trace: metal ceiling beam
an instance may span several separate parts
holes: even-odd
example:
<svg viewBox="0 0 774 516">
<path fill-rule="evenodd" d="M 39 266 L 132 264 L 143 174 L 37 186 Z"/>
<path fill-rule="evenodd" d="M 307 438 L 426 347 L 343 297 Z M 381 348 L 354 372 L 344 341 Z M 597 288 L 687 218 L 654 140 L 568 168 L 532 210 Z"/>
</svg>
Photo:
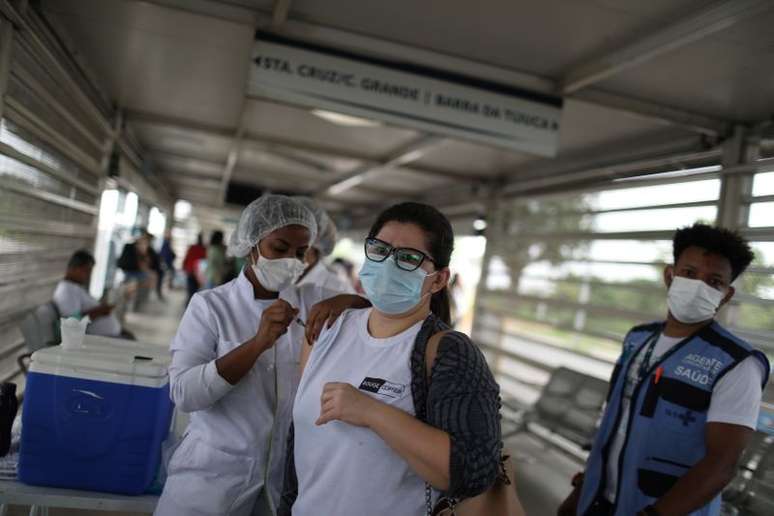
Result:
<svg viewBox="0 0 774 516">
<path fill-rule="evenodd" d="M 154 146 L 145 148 L 158 159 L 161 160 L 169 159 L 181 161 L 192 161 L 215 166 L 222 167 L 223 161 L 210 156 L 204 156 L 196 154 L 192 154 L 190 155 L 165 149 Z"/>
<path fill-rule="evenodd" d="M 167 176 L 176 189 L 180 185 L 197 190 L 217 191 L 220 187 L 220 183 L 219 180 L 215 179 L 186 174 L 175 173 L 174 175 Z"/>
<path fill-rule="evenodd" d="M 535 194 L 543 195 L 562 189 L 581 190 L 589 185 L 598 185 L 600 181 L 639 175 L 679 168 L 682 164 L 691 162 L 704 163 L 719 159 L 720 151 L 716 148 L 708 149 L 702 145 L 701 139 L 695 136 L 678 139 L 667 139 L 662 136 L 654 135 L 650 137 L 640 137 L 621 142 L 606 151 L 596 148 L 535 164 L 528 164 L 511 171 L 508 175 L 480 186 L 477 190 L 454 187 L 435 191 L 429 196 L 424 197 L 424 201 L 434 205 L 444 203 L 448 205 L 467 202 L 477 199 L 486 201 L 496 194 L 509 198 Z"/>
<path fill-rule="evenodd" d="M 221 174 L 209 175 L 178 167 L 161 164 L 167 179 L 174 183 L 181 177 L 187 185 L 196 187 L 191 181 L 202 180 L 208 183 L 201 188 L 212 189 L 212 181 L 220 183 Z M 321 177 L 313 178 L 307 175 L 291 173 L 286 171 L 272 171 L 262 167 L 259 174 L 255 176 L 264 179 L 269 179 L 273 188 L 277 188 L 277 181 L 284 179 L 292 178 L 311 183 L 306 190 L 313 191 L 318 189 L 319 182 L 325 179 Z M 210 158 L 185 155 L 154 148 L 150 151 L 161 160 L 168 158 L 177 161 L 193 161 L 214 166 L 220 168 L 223 162 Z M 358 188 L 366 193 L 379 197 L 389 196 L 400 196 L 405 195 L 405 191 L 383 188 L 362 186 Z M 234 169 L 234 175 L 242 179 L 251 174 L 251 170 L 243 167 Z M 267 188 L 267 183 L 264 181 L 256 186 Z M 252 181 L 253 175 L 247 180 Z"/>
<path fill-rule="evenodd" d="M 282 33 L 296 39 L 347 50 L 364 55 L 410 62 L 436 69 L 451 70 L 461 74 L 514 86 L 541 93 L 554 94 L 561 89 L 559 81 L 547 77 L 474 60 L 463 57 L 407 45 L 297 19 L 289 18 L 282 26 Z M 678 106 L 663 106 L 645 99 L 633 99 L 623 95 L 610 96 L 595 89 L 584 91 L 584 98 L 577 96 L 581 100 L 631 114 L 705 134 L 717 135 L 724 134 L 728 124 L 724 121 L 680 109 Z M 155 4 L 223 19 L 242 24 L 265 26 L 271 26 L 272 13 L 238 7 L 234 7 L 232 2 L 197 0 L 150 0 Z M 228 15 L 224 15 L 219 6 L 230 6 Z M 565 97 L 576 98 L 576 93 Z"/>
<path fill-rule="evenodd" d="M 680 127 L 696 133 L 713 137 L 722 136 L 730 131 L 731 124 L 720 119 L 647 101 L 591 88 L 574 92 L 570 97 L 585 102 L 618 110 L 633 116 L 661 124 L 665 126 Z"/>
<path fill-rule="evenodd" d="M 11 72 L 11 51 L 13 44 L 13 25 L 7 20 L 0 17 L 0 118 L 2 118 L 4 99 L 7 89 L 8 82 Z"/>
<path fill-rule="evenodd" d="M 581 89 L 609 78 L 627 69 L 637 66 L 658 56 L 699 40 L 730 27 L 745 18 L 772 7 L 771 0 L 722 0 L 669 24 L 652 33 L 621 47 L 608 54 L 574 67 L 565 76 L 561 82 L 561 90 L 563 94 L 571 94 Z"/>
<path fill-rule="evenodd" d="M 372 155 L 365 154 L 359 151 L 324 145 L 296 141 L 270 135 L 245 131 L 243 138 L 243 144 L 256 146 L 263 149 L 268 153 L 283 157 L 287 159 L 293 158 L 301 163 L 307 161 L 292 155 L 292 151 L 301 151 L 333 158 L 340 158 L 361 161 L 363 166 L 378 166 L 381 162 Z M 125 112 L 128 122 L 139 123 L 205 133 L 226 138 L 231 138 L 236 130 L 231 127 L 204 123 L 182 118 L 163 115 L 136 110 L 129 110 Z M 458 182 L 476 181 L 480 178 L 443 170 L 421 166 L 412 166 L 404 170 L 419 174 L 439 177 Z M 317 163 L 316 168 L 324 167 L 326 171 L 338 173 L 338 169 L 333 169 L 322 163 Z"/>
<path fill-rule="evenodd" d="M 173 183 L 177 177 L 184 177 L 206 181 L 213 181 L 220 182 L 220 176 L 215 176 L 197 172 L 173 166 L 171 167 L 167 166 L 163 168 L 163 176 Z"/>
<path fill-rule="evenodd" d="M 273 6 L 271 28 L 276 31 L 281 29 L 282 25 L 287 21 L 292 0 L 275 0 L 274 7 Z"/>
<path fill-rule="evenodd" d="M 550 78 L 470 59 L 384 40 L 369 36 L 299 20 L 289 19 L 283 27 L 283 33 L 290 37 L 352 51 L 361 54 L 408 61 L 434 69 L 451 70 L 461 74 L 501 83 L 543 93 L 554 94 L 561 89 L 558 81 Z M 712 135 L 722 134 L 727 126 L 725 122 L 680 109 L 679 107 L 667 107 L 641 99 L 632 99 L 622 95 L 612 98 L 594 89 L 594 98 L 587 96 L 585 101 L 661 122 Z M 575 94 L 566 96 L 574 99 Z"/>
<path fill-rule="evenodd" d="M 363 165 L 357 167 L 345 175 L 339 177 L 333 182 L 328 184 L 326 188 L 327 193 L 335 196 L 357 186 L 364 181 L 368 175 L 378 170 L 400 167 L 419 159 L 429 150 L 443 141 L 443 138 L 435 136 L 421 136 L 408 144 L 401 147 L 393 152 L 385 159 L 377 163 L 370 163 Z"/>
<path fill-rule="evenodd" d="M 230 182 L 235 168 L 238 162 L 247 122 L 248 112 L 248 100 L 245 98 L 242 103 L 238 126 L 234 134 L 232 142 L 223 171 L 221 182 L 221 201 L 224 206 L 229 182 Z"/>
<path fill-rule="evenodd" d="M 152 4 L 160 7 L 218 19 L 224 21 L 245 25 L 255 26 L 267 19 L 267 14 L 246 6 L 241 6 L 237 5 L 233 2 L 223 2 L 215 0 L 142 0 L 142 3 Z"/>
</svg>

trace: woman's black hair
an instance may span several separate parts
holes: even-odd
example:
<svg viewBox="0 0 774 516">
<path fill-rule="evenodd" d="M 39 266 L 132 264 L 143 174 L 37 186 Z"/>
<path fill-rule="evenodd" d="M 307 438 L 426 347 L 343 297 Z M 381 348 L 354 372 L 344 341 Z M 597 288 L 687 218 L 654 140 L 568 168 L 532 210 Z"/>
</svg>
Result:
<svg viewBox="0 0 774 516">
<path fill-rule="evenodd" d="M 375 237 L 388 222 L 412 223 L 422 229 L 425 234 L 427 248 L 437 269 L 441 269 L 449 266 L 454 244 L 454 236 L 451 224 L 445 215 L 432 206 L 414 202 L 405 202 L 393 206 L 387 209 L 380 214 L 370 229 L 369 237 Z M 432 295 L 430 306 L 432 312 L 440 319 L 447 324 L 451 324 L 450 301 L 448 286 Z"/>
<path fill-rule="evenodd" d="M 215 230 L 211 235 L 210 244 L 211 246 L 218 245 L 222 245 L 224 240 L 224 235 L 223 231 L 217 230 Z"/>
</svg>

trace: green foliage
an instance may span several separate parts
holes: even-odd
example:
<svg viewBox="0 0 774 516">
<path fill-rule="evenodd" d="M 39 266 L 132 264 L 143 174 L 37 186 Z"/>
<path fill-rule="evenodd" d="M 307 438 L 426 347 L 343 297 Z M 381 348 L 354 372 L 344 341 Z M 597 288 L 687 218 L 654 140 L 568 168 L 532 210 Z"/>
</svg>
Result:
<svg viewBox="0 0 774 516">
<path fill-rule="evenodd" d="M 591 208 L 587 196 L 579 195 L 568 198 L 532 200 L 520 200 L 513 203 L 505 209 L 504 225 L 502 241 L 493 243 L 503 251 L 496 253 L 502 256 L 509 269 L 514 289 L 518 287 L 521 271 L 530 263 L 545 261 L 555 264 L 570 258 L 576 253 L 587 248 L 589 243 L 582 240 L 564 240 L 552 238 L 545 239 L 543 235 L 584 232 L 591 229 L 591 221 L 589 217 L 576 213 Z"/>
</svg>

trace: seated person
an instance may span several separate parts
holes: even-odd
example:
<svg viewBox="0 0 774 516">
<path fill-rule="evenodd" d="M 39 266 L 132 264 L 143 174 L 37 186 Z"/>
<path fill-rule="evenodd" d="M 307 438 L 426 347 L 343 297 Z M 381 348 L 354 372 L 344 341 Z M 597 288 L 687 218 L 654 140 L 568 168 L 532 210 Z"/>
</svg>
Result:
<svg viewBox="0 0 774 516">
<path fill-rule="evenodd" d="M 85 332 L 89 334 L 111 337 L 134 338 L 130 332 L 123 330 L 118 320 L 112 313 L 114 306 L 101 304 L 89 294 L 88 287 L 95 260 L 89 252 L 84 250 L 74 252 L 68 263 L 65 277 L 57 285 L 52 298 L 62 317 L 83 317 L 88 316 L 92 319 Z"/>
</svg>

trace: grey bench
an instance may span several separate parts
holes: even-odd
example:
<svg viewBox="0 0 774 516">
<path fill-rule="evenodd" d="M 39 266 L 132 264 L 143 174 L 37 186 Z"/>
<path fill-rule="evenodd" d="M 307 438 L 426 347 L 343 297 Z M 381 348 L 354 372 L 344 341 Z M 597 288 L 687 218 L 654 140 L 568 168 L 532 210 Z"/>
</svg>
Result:
<svg viewBox="0 0 774 516">
<path fill-rule="evenodd" d="M 526 408 L 522 407 L 510 400 L 503 400 L 504 438 L 508 438 L 525 431 L 535 434 L 556 444 L 555 436 L 568 441 L 581 450 L 589 450 L 596 430 L 596 425 L 607 395 L 608 383 L 600 379 L 563 367 L 553 371 L 548 383 L 544 386 L 538 399 L 533 406 Z M 535 431 L 536 427 L 544 431 Z"/>
</svg>

